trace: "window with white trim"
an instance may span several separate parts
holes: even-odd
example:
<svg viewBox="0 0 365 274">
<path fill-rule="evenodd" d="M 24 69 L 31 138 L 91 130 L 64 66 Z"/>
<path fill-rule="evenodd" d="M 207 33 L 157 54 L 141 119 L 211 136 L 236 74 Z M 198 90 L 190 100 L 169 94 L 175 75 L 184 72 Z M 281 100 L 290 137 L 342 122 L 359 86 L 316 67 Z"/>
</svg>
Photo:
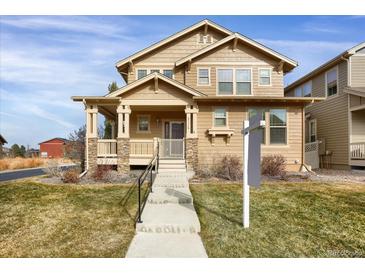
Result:
<svg viewBox="0 0 365 274">
<path fill-rule="evenodd" d="M 208 68 L 199 68 L 198 71 L 198 85 L 210 85 L 210 72 Z"/>
<path fill-rule="evenodd" d="M 251 69 L 236 69 L 236 78 L 235 76 L 236 84 L 236 95 L 250 95 L 251 93 Z"/>
<path fill-rule="evenodd" d="M 310 142 L 315 142 L 317 140 L 316 133 L 317 129 L 316 124 L 316 120 L 314 119 L 309 121 L 309 134 Z"/>
<path fill-rule="evenodd" d="M 164 69 L 163 71 L 163 75 L 164 75 L 172 79 L 173 77 L 173 70 L 169 69 Z"/>
<path fill-rule="evenodd" d="M 147 115 L 139 115 L 138 118 L 138 130 L 136 131 L 144 133 L 145 132 L 149 132 L 150 130 L 150 117 Z"/>
<path fill-rule="evenodd" d="M 251 118 L 259 113 L 261 113 L 261 120 L 265 121 L 265 109 L 259 108 L 250 108 L 249 110 L 248 108 L 249 119 L 251 119 Z M 262 134 L 262 144 L 265 144 L 265 127 L 258 129 Z"/>
<path fill-rule="evenodd" d="M 270 86 L 271 84 L 271 69 L 259 69 L 259 85 L 262 86 Z"/>
<path fill-rule="evenodd" d="M 226 127 L 227 125 L 227 115 L 226 108 L 220 107 L 219 108 L 215 108 L 214 113 L 214 127 Z"/>
<path fill-rule="evenodd" d="M 329 71 L 326 72 L 326 93 L 328 97 L 331 96 L 336 95 L 338 91 L 338 79 L 337 66 Z"/>
<path fill-rule="evenodd" d="M 138 69 L 137 72 L 137 79 L 140 79 L 146 76 L 147 74 L 147 69 Z"/>
<path fill-rule="evenodd" d="M 287 113 L 286 109 L 271 109 L 270 112 L 270 144 L 286 144 L 287 142 Z"/>
<path fill-rule="evenodd" d="M 233 95 L 233 69 L 218 69 L 218 94 L 221 95 Z"/>
</svg>

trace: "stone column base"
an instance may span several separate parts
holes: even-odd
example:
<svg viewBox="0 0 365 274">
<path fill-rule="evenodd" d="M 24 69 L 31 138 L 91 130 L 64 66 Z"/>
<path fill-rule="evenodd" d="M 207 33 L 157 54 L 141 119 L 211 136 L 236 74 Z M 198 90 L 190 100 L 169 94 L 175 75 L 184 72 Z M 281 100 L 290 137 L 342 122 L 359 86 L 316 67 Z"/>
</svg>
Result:
<svg viewBox="0 0 365 274">
<path fill-rule="evenodd" d="M 119 173 L 125 175 L 129 174 L 130 170 L 129 160 L 130 150 L 130 139 L 128 138 L 117 138 L 117 169 Z"/>
<path fill-rule="evenodd" d="M 196 172 L 198 169 L 198 138 L 189 138 L 185 139 L 186 143 L 185 142 L 186 158 L 187 170 Z"/>
<path fill-rule="evenodd" d="M 88 160 L 87 158 L 88 164 L 88 171 L 92 173 L 97 169 L 97 146 L 98 138 L 88 138 L 87 150 L 88 154 Z"/>
</svg>

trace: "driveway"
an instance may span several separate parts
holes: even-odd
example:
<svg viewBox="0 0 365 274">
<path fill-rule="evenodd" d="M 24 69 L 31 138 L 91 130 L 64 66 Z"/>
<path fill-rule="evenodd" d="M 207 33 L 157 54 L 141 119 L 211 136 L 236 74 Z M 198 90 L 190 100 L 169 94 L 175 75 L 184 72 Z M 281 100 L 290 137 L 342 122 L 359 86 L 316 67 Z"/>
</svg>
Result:
<svg viewBox="0 0 365 274">
<path fill-rule="evenodd" d="M 14 180 L 35 176 L 43 175 L 46 173 L 43 171 L 44 167 L 39 167 L 40 168 L 19 169 L 21 170 L 6 171 L 0 172 L 0 182 L 5 181 Z M 59 167 L 63 170 L 69 169 L 68 168 L 76 166 L 75 164 L 70 164 L 68 165 L 63 165 Z"/>
</svg>

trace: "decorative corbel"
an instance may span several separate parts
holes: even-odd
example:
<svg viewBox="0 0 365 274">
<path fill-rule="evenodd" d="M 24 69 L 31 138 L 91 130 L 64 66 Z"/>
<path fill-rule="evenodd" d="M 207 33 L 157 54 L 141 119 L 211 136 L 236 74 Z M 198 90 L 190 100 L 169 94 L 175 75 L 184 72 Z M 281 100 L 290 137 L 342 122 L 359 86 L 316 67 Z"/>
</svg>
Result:
<svg viewBox="0 0 365 274">
<path fill-rule="evenodd" d="M 133 60 L 129 60 L 129 64 L 128 62 L 129 66 L 128 69 L 130 74 L 134 74 L 134 65 L 132 61 Z"/>
<path fill-rule="evenodd" d="M 192 59 L 188 60 L 187 67 L 186 68 L 188 73 L 190 73 L 191 67 L 191 66 L 192 61 L 190 60 Z"/>
<path fill-rule="evenodd" d="M 277 66 L 276 68 L 278 72 L 282 72 L 283 71 L 284 61 L 280 61 Z"/>
</svg>

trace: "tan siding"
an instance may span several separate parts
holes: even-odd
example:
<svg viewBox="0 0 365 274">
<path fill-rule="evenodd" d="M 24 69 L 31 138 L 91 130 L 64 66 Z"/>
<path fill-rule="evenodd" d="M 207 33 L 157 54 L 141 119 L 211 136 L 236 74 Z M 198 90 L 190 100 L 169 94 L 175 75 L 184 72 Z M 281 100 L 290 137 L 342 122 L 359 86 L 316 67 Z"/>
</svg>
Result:
<svg viewBox="0 0 365 274">
<path fill-rule="evenodd" d="M 136 60 L 134 60 L 134 65 L 135 69 L 141 67 L 158 68 L 165 67 L 169 67 L 173 68 L 173 64 L 178 60 L 202 48 L 207 46 L 209 44 L 202 44 L 198 43 L 198 37 L 202 32 L 204 28 L 200 28 L 179 38 L 164 46 Z M 214 41 L 220 40 L 226 36 L 217 31 L 211 30 L 213 29 L 208 29 L 208 34 L 212 36 Z M 135 72 L 131 72 L 133 74 L 128 76 L 128 83 L 135 80 Z"/>
<path fill-rule="evenodd" d="M 363 55 L 355 55 L 351 57 L 351 86 L 354 87 L 364 87 L 365 85 L 365 56 Z"/>
<path fill-rule="evenodd" d="M 223 136 L 216 136 L 214 146 L 212 145 L 210 136 L 207 134 L 207 130 L 212 127 L 212 111 L 213 107 L 209 105 L 199 105 L 198 122 L 199 154 L 199 161 L 201 168 L 212 165 L 218 161 L 224 155 L 237 155 L 242 161 L 242 147 L 243 143 L 241 131 L 242 125 L 242 121 L 246 118 L 248 106 L 232 105 L 228 107 L 228 114 L 229 128 L 235 130 L 234 135 L 232 136 L 229 144 L 226 143 L 226 138 Z M 287 160 L 289 170 L 298 170 L 300 166 L 302 157 L 302 112 L 300 107 L 288 107 L 288 145 L 280 146 L 262 145 L 262 155 L 276 154 L 281 153 Z M 298 164 L 294 164 L 295 160 L 299 160 Z"/>
<path fill-rule="evenodd" d="M 333 154 L 332 159 L 332 164 L 343 165 L 348 165 L 348 144 L 349 140 L 348 135 L 348 95 L 343 93 L 338 96 L 331 98 L 319 103 L 316 103 L 306 109 L 306 113 L 310 115 L 310 119 L 317 118 L 317 138 L 321 139 L 325 139 L 326 150 L 330 150 Z"/>
<path fill-rule="evenodd" d="M 171 120 L 178 120 L 185 121 L 186 116 L 184 110 L 178 111 L 153 111 L 149 110 L 143 111 L 134 111 L 132 106 L 132 112 L 130 118 L 130 139 L 151 139 L 155 137 L 163 138 L 163 126 L 162 119 Z M 138 115 L 150 115 L 150 133 L 143 133 L 137 132 L 138 120 Z M 159 123 L 156 121 L 159 120 Z"/>
<path fill-rule="evenodd" d="M 173 105 L 174 100 L 181 100 L 190 103 L 192 102 L 191 95 L 167 83 L 160 81 L 158 83 L 158 90 L 159 91 L 155 92 L 154 87 L 154 81 L 153 79 L 129 91 L 122 96 L 123 99 L 130 100 L 140 100 L 142 101 L 151 100 L 151 104 L 153 100 L 165 100 L 169 102 Z M 145 103 L 148 105 L 148 102 Z"/>
<path fill-rule="evenodd" d="M 278 64 L 273 59 L 268 57 L 249 47 L 239 44 L 235 52 L 232 49 L 232 44 L 226 44 L 206 54 L 205 54 L 193 61 L 190 72 L 186 74 L 186 84 L 208 95 L 216 95 L 217 84 L 216 73 L 216 69 L 221 67 L 240 68 L 252 68 L 252 82 L 253 80 L 252 94 L 258 96 L 262 95 L 265 96 L 283 96 L 283 74 L 276 71 L 275 66 Z M 201 67 L 209 67 L 211 71 L 211 84 L 208 86 L 197 86 L 197 68 Z M 272 68 L 272 86 L 258 86 L 258 68 Z"/>
<path fill-rule="evenodd" d="M 361 110 L 355 111 L 352 112 L 352 123 L 351 142 L 365 142 L 365 109 Z"/>
</svg>

